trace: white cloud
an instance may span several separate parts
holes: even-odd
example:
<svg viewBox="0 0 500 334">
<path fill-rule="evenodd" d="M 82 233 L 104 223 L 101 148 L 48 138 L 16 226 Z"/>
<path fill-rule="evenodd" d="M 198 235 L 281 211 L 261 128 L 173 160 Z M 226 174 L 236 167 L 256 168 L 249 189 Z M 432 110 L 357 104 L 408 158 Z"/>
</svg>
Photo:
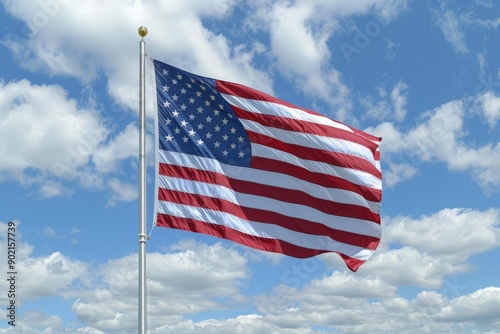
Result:
<svg viewBox="0 0 500 334">
<path fill-rule="evenodd" d="M 480 211 L 449 209 L 414 220 L 407 217 L 395 217 L 386 226 L 386 242 L 393 244 L 406 243 L 408 247 L 380 251 L 356 273 L 335 271 L 330 275 L 320 276 L 315 273 L 319 268 L 320 259 L 314 258 L 301 262 L 301 270 L 291 268 L 288 276 L 267 295 L 245 296 L 241 293 L 250 274 L 246 258 L 238 251 L 225 248 L 219 243 L 210 246 L 186 240 L 172 246 L 167 253 L 148 253 L 149 296 L 151 333 L 268 333 L 313 334 L 326 333 L 336 330 L 345 333 L 384 333 L 395 330 L 399 333 L 430 332 L 450 332 L 473 321 L 477 330 L 492 330 L 500 320 L 497 314 L 499 287 L 484 288 L 450 299 L 440 292 L 423 291 L 412 297 L 399 297 L 397 287 L 408 284 L 438 289 L 446 276 L 469 268 L 462 261 L 474 254 L 493 248 L 498 242 L 499 210 Z M 25 313 L 20 324 L 24 333 L 134 333 L 137 329 L 137 253 L 109 261 L 98 269 L 100 280 L 75 285 L 79 277 L 88 275 L 89 267 L 56 252 L 48 256 L 31 257 L 32 248 L 25 244 L 20 244 L 22 251 L 23 273 L 38 279 L 19 283 L 26 286 L 22 296 L 61 296 L 67 298 L 79 298 L 73 303 L 72 310 L 79 318 L 80 324 L 64 324 L 59 316 L 34 311 Z M 196 321 L 190 320 L 185 316 L 206 311 L 214 312 L 227 306 L 237 310 L 239 301 L 252 301 L 258 311 L 227 318 L 209 318 Z M 321 326 L 325 330 L 313 330 L 311 326 Z M 290 275 L 301 280 L 297 285 Z M 0 224 L 4 235 L 6 224 Z M 455 240 L 465 240 L 457 245 Z"/>
<path fill-rule="evenodd" d="M 495 127 L 496 123 L 500 118 L 500 96 L 496 95 L 493 91 L 488 91 L 478 98 L 482 106 L 482 111 L 491 128 Z"/>
<path fill-rule="evenodd" d="M 465 38 L 465 34 L 463 30 L 463 26 L 460 21 L 460 20 L 453 11 L 442 8 L 434 12 L 436 19 L 436 23 L 443 33 L 446 40 L 449 43 L 453 46 L 455 52 L 465 54 L 469 52 L 468 47 L 467 49 Z"/>
<path fill-rule="evenodd" d="M 136 126 L 129 124 L 120 132 L 115 135 L 110 135 L 110 131 L 97 110 L 83 107 L 75 100 L 68 97 L 67 92 L 57 85 L 35 85 L 26 80 L 5 83 L 0 81 L 0 114 L 2 121 L 0 125 L 0 179 L 15 179 L 26 187 L 35 186 L 36 190 L 30 192 L 31 196 L 46 198 L 61 196 L 71 196 L 74 190 L 68 185 L 68 181 L 76 181 L 81 187 L 89 189 L 102 189 L 105 185 L 103 179 L 104 174 L 120 172 L 119 168 L 124 160 L 137 156 L 138 138 L 138 131 Z M 122 201 L 130 201 L 136 198 L 132 193 L 130 186 L 112 180 L 106 184 L 111 191 L 111 202 Z M 152 139 L 148 136 L 148 156 L 152 158 Z"/>
<path fill-rule="evenodd" d="M 136 200 L 138 197 L 138 186 L 135 184 L 133 185 L 125 183 L 115 178 L 112 178 L 107 182 L 108 188 L 111 192 L 107 205 L 112 206 L 119 202 L 130 202 Z"/>
<path fill-rule="evenodd" d="M 489 287 L 477 290 L 470 294 L 458 297 L 453 300 L 439 311 L 436 315 L 437 320 L 442 321 L 450 321 L 469 322 L 489 324 L 490 325 L 497 328 L 500 323 L 500 319 L 498 313 L 496 312 L 500 307 L 500 288 L 496 287 Z"/>
<path fill-rule="evenodd" d="M 342 121 L 348 118 L 352 105 L 350 99 L 350 90 L 344 83 L 340 72 L 330 65 L 332 56 L 328 43 L 334 35 L 342 29 L 341 19 L 354 15 L 363 15 L 372 9 L 380 18 L 386 24 L 406 8 L 406 1 L 330 1 L 317 0 L 304 2 L 285 2 L 261 1 L 254 5 L 256 14 L 247 20 L 249 25 L 263 30 L 269 33 L 271 48 L 271 56 L 275 60 L 277 69 L 286 77 L 294 80 L 295 85 L 306 94 L 316 99 L 324 101 L 335 108 L 335 117 Z"/>
<path fill-rule="evenodd" d="M 469 106 L 468 97 L 463 100 L 457 100 L 446 103 L 424 114 L 424 121 L 420 124 L 407 132 L 401 132 L 393 123 L 383 122 L 376 127 L 366 129 L 370 133 L 382 136 L 381 151 L 385 158 L 386 163 L 392 163 L 398 159 L 410 159 L 414 162 L 425 162 L 440 161 L 445 162 L 450 170 L 456 171 L 469 172 L 486 191 L 495 191 L 500 183 L 500 144 L 488 144 L 474 147 L 472 143 L 468 142 L 466 135 L 467 130 L 464 126 L 465 111 Z M 404 180 L 408 172 L 406 169 L 401 169 L 401 175 L 390 175 L 392 184 L 399 180 Z M 391 168 L 390 173 L 394 173 L 399 169 Z M 489 98 L 489 102 L 495 101 Z M 471 104 L 477 104 L 477 100 Z"/>
<path fill-rule="evenodd" d="M 70 258 L 58 252 L 47 255 L 35 256 L 32 255 L 33 249 L 32 245 L 17 241 L 16 264 L 16 271 L 20 273 L 17 277 L 16 285 L 17 287 L 16 292 L 23 298 L 19 298 L 19 302 L 23 304 L 41 297 L 61 295 L 72 289 L 72 285 L 78 281 L 86 277 L 88 268 L 87 264 Z M 0 241 L 0 247 L 7 250 L 6 239 L 6 224 L 0 222 L 2 226 L 2 231 Z M 55 237 L 55 231 L 51 228 L 46 228 L 43 233 L 50 237 Z M 8 271 L 6 265 L 6 257 L 0 260 L 0 265 L 4 273 Z M 7 280 L 0 280 L 0 287 L 3 291 L 7 291 Z M 1 295 L 0 301 L 5 302 L 7 296 Z M 17 222 L 16 226 L 20 226 L 20 222 Z"/>
<path fill-rule="evenodd" d="M 361 99 L 362 106 L 366 108 L 365 117 L 380 120 L 394 120 L 398 122 L 404 121 L 407 111 L 407 103 L 408 87 L 406 83 L 401 81 L 394 85 L 389 95 L 384 86 L 377 86 L 377 92 L 378 96 L 376 97 L 369 95 Z"/>
<path fill-rule="evenodd" d="M 482 212 L 472 210 L 454 209 L 445 209 L 431 216 L 424 216 L 417 220 L 413 220 L 406 217 L 396 217 L 388 225 L 385 235 L 389 242 L 400 242 L 405 245 L 413 247 L 430 255 L 437 256 L 450 263 L 455 263 L 463 261 L 474 255 L 494 248 L 500 245 L 500 212 L 497 208 Z M 455 240 L 460 240 L 459 244 Z"/>
<path fill-rule="evenodd" d="M 419 286 L 427 288 L 438 288 L 442 286 L 444 277 L 466 271 L 472 270 L 466 261 L 472 256 L 495 248 L 500 245 L 500 211 L 496 209 L 481 211 L 458 209 L 444 209 L 436 213 L 416 219 L 406 217 L 384 218 L 385 223 L 383 237 L 383 243 L 374 255 L 359 271 L 362 274 L 376 275 L 389 284 L 398 286 L 407 285 Z M 385 249 L 392 244 L 395 248 Z"/>
<path fill-rule="evenodd" d="M 370 299 L 350 297 L 342 300 L 336 295 L 323 294 L 324 285 L 320 284 L 313 286 L 306 286 L 303 290 L 288 291 L 287 300 L 284 305 L 272 308 L 272 300 L 267 300 L 265 296 L 261 296 L 261 302 L 269 302 L 266 315 L 261 319 L 273 325 L 295 328 L 310 325 L 329 327 L 343 333 L 385 333 L 389 332 L 406 333 L 455 333 L 468 324 L 470 319 L 484 319 L 483 323 L 476 320 L 480 332 L 492 330 L 498 322 L 500 318 L 494 311 L 498 305 L 498 288 L 490 288 L 478 290 L 468 295 L 449 300 L 445 295 L 432 291 L 425 291 L 418 293 L 414 298 L 392 297 Z M 471 315 L 459 316 L 471 309 Z M 351 286 L 349 291 L 356 290 L 358 286 Z M 334 274 L 329 280 L 340 275 Z M 293 312 L 288 311 L 293 308 Z"/>
<path fill-rule="evenodd" d="M 138 103 L 138 26 L 148 25 L 149 33 L 146 38 L 148 54 L 154 57 L 199 74 L 243 83 L 272 93 L 272 83 L 266 72 L 255 69 L 253 65 L 253 56 L 259 50 L 243 45 L 231 45 L 225 36 L 214 34 L 203 26 L 202 19 L 207 17 L 222 20 L 230 15 L 236 3 L 232 1 L 223 0 L 213 1 L 196 1 L 167 4 L 158 0 L 150 2 L 116 0 L 104 2 L 95 0 L 62 1 L 48 18 L 45 24 L 32 23 L 33 14 L 44 11 L 36 1 L 26 1 L 5 2 L 5 9 L 11 14 L 25 22 L 31 30 L 24 36 L 12 34 L 4 39 L 4 43 L 19 59 L 21 63 L 28 64 L 32 70 L 41 70 L 53 75 L 68 75 L 85 82 L 98 77 L 101 70 L 106 74 L 109 93 L 117 104 L 137 111 Z M 113 36 L 113 43 L 109 42 L 109 36 Z"/>
<path fill-rule="evenodd" d="M 84 169 L 97 145 L 107 136 L 107 130 L 102 124 L 96 111 L 80 108 L 75 100 L 68 99 L 66 92 L 58 86 L 34 85 L 26 80 L 0 84 L 0 111 L 3 121 L 0 126 L 0 173 L 7 177 L 11 177 L 28 184 L 34 182 L 43 184 L 41 192 L 46 198 L 62 193 L 66 193 L 57 182 L 48 182 L 44 177 L 48 176 L 63 179 L 77 179 L 83 184 L 88 183 L 87 173 Z M 24 174 L 25 170 L 30 168 L 39 171 L 42 175 L 32 174 Z"/>
<path fill-rule="evenodd" d="M 410 164 L 406 163 L 393 163 L 389 162 L 388 164 L 389 170 L 384 170 L 383 181 L 385 186 L 386 184 L 389 188 L 393 188 L 397 184 L 409 180 L 418 174 L 418 169 L 414 166 Z"/>
<path fill-rule="evenodd" d="M 103 143 L 99 146 L 97 148 L 93 155 L 92 159 L 98 171 L 105 173 L 115 170 L 119 161 L 132 157 L 136 157 L 138 154 L 138 149 L 139 131 L 137 126 L 131 123 L 127 125 L 123 131 L 118 134 L 108 143 Z M 150 148 L 149 153 L 152 152 Z"/>
<path fill-rule="evenodd" d="M 148 254 L 149 310 L 151 323 L 153 328 L 167 325 L 172 326 L 182 321 L 182 314 L 188 314 L 223 308 L 220 300 L 225 300 L 225 304 L 236 304 L 243 298 L 240 294 L 240 285 L 249 275 L 245 259 L 235 251 L 223 248 L 219 243 L 212 246 L 186 241 L 172 247 L 173 252 L 162 254 L 153 252 Z M 94 290 L 78 293 L 82 297 L 73 304 L 73 311 L 84 322 L 107 333 L 114 332 L 132 332 L 136 331 L 137 311 L 136 307 L 137 291 L 137 253 L 108 262 L 101 269 L 102 284 Z"/>
</svg>

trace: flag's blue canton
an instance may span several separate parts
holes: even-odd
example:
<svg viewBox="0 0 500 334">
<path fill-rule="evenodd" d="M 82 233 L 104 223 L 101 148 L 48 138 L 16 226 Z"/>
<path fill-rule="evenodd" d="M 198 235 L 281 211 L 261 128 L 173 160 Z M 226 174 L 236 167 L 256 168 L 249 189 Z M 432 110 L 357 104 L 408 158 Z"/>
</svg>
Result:
<svg viewBox="0 0 500 334">
<path fill-rule="evenodd" d="M 249 166 L 251 157 L 250 141 L 242 125 L 228 103 L 224 99 L 217 90 L 215 80 L 195 75 L 155 61 L 156 83 L 158 99 L 158 111 L 159 145 L 161 149 L 197 155 L 216 159 L 223 163 L 240 166 Z"/>
</svg>

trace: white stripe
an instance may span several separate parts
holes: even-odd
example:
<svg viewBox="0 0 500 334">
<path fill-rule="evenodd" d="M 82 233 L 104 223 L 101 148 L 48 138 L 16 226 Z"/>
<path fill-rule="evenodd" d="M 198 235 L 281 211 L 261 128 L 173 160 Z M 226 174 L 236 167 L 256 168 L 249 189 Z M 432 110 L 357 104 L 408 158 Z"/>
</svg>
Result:
<svg viewBox="0 0 500 334">
<path fill-rule="evenodd" d="M 273 127 L 264 126 L 261 124 L 250 120 L 240 119 L 241 122 L 246 130 L 252 131 L 281 141 L 290 144 L 300 145 L 304 147 L 346 154 L 365 159 L 373 165 L 375 165 L 375 161 L 373 152 L 365 146 L 345 140 L 336 138 L 294 131 L 285 130 Z"/>
<path fill-rule="evenodd" d="M 265 197 L 237 192 L 224 186 L 219 185 L 164 176 L 160 175 L 159 180 L 160 188 L 194 194 L 226 200 L 237 205 L 279 213 L 287 216 L 319 223 L 330 228 L 358 234 L 370 236 L 379 238 L 381 229 L 379 224 L 371 221 L 328 214 L 314 208 L 308 206 L 280 201 L 272 198 Z"/>
<path fill-rule="evenodd" d="M 205 209 L 193 206 L 183 205 L 167 202 L 160 201 L 158 211 L 160 213 L 197 220 L 228 227 L 251 236 L 255 236 L 272 239 L 278 239 L 275 237 L 279 235 L 279 239 L 298 246 L 313 249 L 340 252 L 348 256 L 364 260 L 368 259 L 373 252 L 361 247 L 345 244 L 334 240 L 326 236 L 321 236 L 291 231 L 280 226 L 276 225 L 249 221 L 224 212 Z"/>
<path fill-rule="evenodd" d="M 285 117 L 298 120 L 310 122 L 343 130 L 351 133 L 355 133 L 350 128 L 343 124 L 335 121 L 330 118 L 320 115 L 311 114 L 299 109 L 272 102 L 248 99 L 231 95 L 221 94 L 228 103 L 239 108 L 249 112 L 273 116 Z"/>
</svg>

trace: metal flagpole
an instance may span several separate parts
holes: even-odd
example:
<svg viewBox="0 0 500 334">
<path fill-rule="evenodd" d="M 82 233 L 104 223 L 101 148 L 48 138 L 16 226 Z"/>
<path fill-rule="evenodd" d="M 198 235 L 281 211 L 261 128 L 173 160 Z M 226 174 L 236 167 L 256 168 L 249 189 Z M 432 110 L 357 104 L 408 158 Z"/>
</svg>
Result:
<svg viewBox="0 0 500 334">
<path fill-rule="evenodd" d="M 140 88 L 139 111 L 139 162 L 140 166 L 139 171 L 139 237 L 139 259 L 138 282 L 138 334 L 146 334 L 147 316 L 146 310 L 147 306 L 146 301 L 146 244 L 147 239 L 146 228 L 146 163 L 145 159 L 146 147 L 146 139 L 145 132 L 146 114 L 145 107 L 146 103 L 145 96 L 145 45 L 144 38 L 148 32 L 147 27 L 141 26 L 138 30 L 139 35 L 141 36 L 140 47 Z"/>
</svg>

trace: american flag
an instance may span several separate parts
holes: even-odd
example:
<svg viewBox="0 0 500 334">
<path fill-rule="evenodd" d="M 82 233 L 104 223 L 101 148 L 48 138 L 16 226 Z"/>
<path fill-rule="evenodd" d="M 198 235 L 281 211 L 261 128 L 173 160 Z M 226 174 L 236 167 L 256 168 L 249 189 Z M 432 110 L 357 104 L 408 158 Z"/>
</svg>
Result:
<svg viewBox="0 0 500 334">
<path fill-rule="evenodd" d="M 379 156 L 380 139 L 312 111 L 298 107 L 251 88 L 237 84 L 198 76 L 154 60 L 158 110 L 157 124 L 158 156 L 157 176 L 156 225 L 212 235 L 265 251 L 276 252 L 299 258 L 305 258 L 328 252 L 336 252 L 342 257 L 349 268 L 354 271 L 372 255 L 379 244 L 381 233 L 379 209 L 382 195 Z"/>
</svg>

